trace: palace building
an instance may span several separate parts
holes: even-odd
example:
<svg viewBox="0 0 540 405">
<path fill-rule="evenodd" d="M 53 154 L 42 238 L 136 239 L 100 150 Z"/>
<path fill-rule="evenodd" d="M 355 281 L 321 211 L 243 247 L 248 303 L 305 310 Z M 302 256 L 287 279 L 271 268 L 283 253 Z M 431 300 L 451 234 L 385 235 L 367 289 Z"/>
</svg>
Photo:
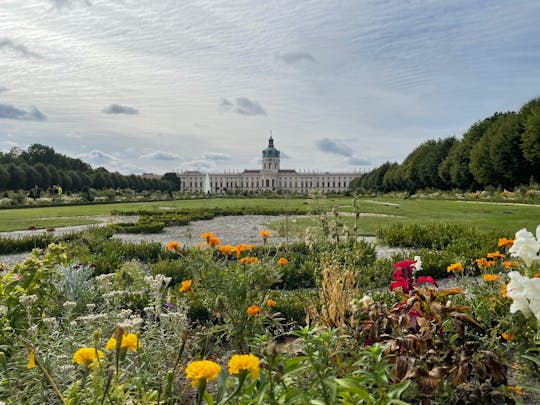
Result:
<svg viewBox="0 0 540 405">
<path fill-rule="evenodd" d="M 177 174 L 181 181 L 181 191 L 188 193 L 202 193 L 223 194 L 227 192 L 245 192 L 280 191 L 292 193 L 327 192 L 347 192 L 350 181 L 359 176 L 359 173 L 347 172 L 298 172 L 294 170 L 286 170 L 280 169 L 280 151 L 274 147 L 274 142 L 272 136 L 268 139 L 268 147 L 262 151 L 262 168 L 258 170 L 245 170 L 241 172 L 225 173 L 202 173 L 198 171 L 188 171 Z"/>
</svg>

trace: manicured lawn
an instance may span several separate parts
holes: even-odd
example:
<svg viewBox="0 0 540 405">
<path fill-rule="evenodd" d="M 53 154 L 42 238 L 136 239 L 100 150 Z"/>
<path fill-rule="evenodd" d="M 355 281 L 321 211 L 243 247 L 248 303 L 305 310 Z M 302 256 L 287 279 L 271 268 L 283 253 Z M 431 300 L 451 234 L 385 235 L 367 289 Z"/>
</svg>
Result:
<svg viewBox="0 0 540 405">
<path fill-rule="evenodd" d="M 372 217 L 362 216 L 359 220 L 359 233 L 366 235 L 374 234 L 377 227 L 397 222 L 424 224 L 435 222 L 441 222 L 470 225 L 487 230 L 496 230 L 504 234 L 511 235 L 524 226 L 533 232 L 540 221 L 540 206 L 526 205 L 515 205 L 503 203 L 495 204 L 480 202 L 433 200 L 413 200 L 382 198 L 363 198 L 358 200 L 361 213 L 369 213 L 389 215 L 388 217 Z M 275 199 L 249 198 L 222 198 L 111 204 L 102 204 L 78 206 L 14 209 L 0 210 L 0 231 L 23 230 L 33 225 L 39 228 L 56 227 L 99 222 L 96 217 L 110 214 L 114 210 L 118 211 L 147 210 L 166 208 L 174 208 L 253 207 L 290 209 L 303 207 L 310 211 L 319 207 L 324 208 L 329 212 L 335 205 L 341 213 L 352 212 L 352 199 L 348 198 L 335 198 L 304 199 L 288 198 Z M 312 218 L 300 218 L 289 222 L 289 231 L 302 230 L 307 226 L 320 225 L 318 217 Z M 343 215 L 339 219 L 352 229 L 354 222 L 354 217 Z M 284 228 L 281 220 L 271 225 L 275 229 Z M 328 221 L 334 221 L 330 215 Z"/>
<path fill-rule="evenodd" d="M 422 224 L 440 222 L 474 226 L 484 230 L 494 230 L 511 237 L 516 231 L 524 227 L 534 233 L 537 225 L 540 224 L 540 206 L 526 205 L 515 205 L 503 203 L 491 204 L 493 203 L 437 200 L 372 199 L 359 199 L 359 212 L 389 215 L 388 217 L 368 216 L 361 216 L 358 221 L 358 232 L 362 235 L 373 235 L 376 229 L 396 222 Z M 320 226 L 320 218 L 300 218 L 288 222 L 290 232 L 300 231 L 309 226 Z M 354 217 L 341 215 L 338 220 L 347 225 L 351 231 L 354 225 Z M 352 211 L 350 200 L 342 200 L 343 205 L 349 204 L 338 209 L 343 213 Z M 283 221 L 276 221 L 270 225 L 274 229 L 284 229 Z M 333 216 L 329 214 L 328 219 L 330 223 L 335 220 Z"/>
</svg>

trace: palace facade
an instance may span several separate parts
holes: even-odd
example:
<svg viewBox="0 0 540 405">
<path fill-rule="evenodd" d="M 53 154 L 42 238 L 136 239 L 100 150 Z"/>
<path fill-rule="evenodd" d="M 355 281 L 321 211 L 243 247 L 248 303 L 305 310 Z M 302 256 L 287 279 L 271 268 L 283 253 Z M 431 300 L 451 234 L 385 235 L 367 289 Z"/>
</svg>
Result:
<svg viewBox="0 0 540 405">
<path fill-rule="evenodd" d="M 264 191 L 284 191 L 292 193 L 326 192 L 347 192 L 350 181 L 359 176 L 361 173 L 345 172 L 298 172 L 294 170 L 286 170 L 280 169 L 280 151 L 274 147 L 273 137 L 268 139 L 268 147 L 262 151 L 262 168 L 258 170 L 245 170 L 241 172 L 225 173 L 202 173 L 198 171 L 188 171 L 177 174 L 181 181 L 181 191 L 188 193 L 202 193 L 223 194 L 227 192 L 250 192 L 254 193 Z"/>
</svg>

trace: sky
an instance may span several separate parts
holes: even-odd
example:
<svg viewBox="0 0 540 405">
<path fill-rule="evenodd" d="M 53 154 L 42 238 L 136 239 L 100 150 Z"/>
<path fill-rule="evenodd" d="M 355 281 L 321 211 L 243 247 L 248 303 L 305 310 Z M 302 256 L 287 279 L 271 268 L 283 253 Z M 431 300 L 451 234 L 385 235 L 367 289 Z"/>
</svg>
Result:
<svg viewBox="0 0 540 405">
<path fill-rule="evenodd" d="M 47 145 L 62 153 L 123 174 L 193 170 L 217 172 L 258 168 L 271 131 L 277 148 L 281 151 L 281 169 L 364 172 L 387 161 L 401 162 L 416 146 L 429 139 L 459 137 L 475 122 L 499 111 L 517 110 L 525 102 L 540 95 L 540 0 L 453 1 L 415 0 L 271 1 L 207 0 L 0 0 L 0 150 L 7 151 L 14 146 L 24 149 L 35 143 Z"/>
</svg>

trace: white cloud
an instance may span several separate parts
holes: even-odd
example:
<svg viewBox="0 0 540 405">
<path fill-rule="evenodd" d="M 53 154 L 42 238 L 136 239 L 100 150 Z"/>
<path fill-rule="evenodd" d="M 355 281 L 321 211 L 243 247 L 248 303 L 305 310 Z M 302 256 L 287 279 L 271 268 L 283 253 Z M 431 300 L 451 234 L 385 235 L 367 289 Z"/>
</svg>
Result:
<svg viewBox="0 0 540 405">
<path fill-rule="evenodd" d="M 156 152 L 149 153 L 141 155 L 140 158 L 144 159 L 163 160 L 175 160 L 179 158 L 179 155 L 174 153 L 160 151 L 156 151 Z"/>
<path fill-rule="evenodd" d="M 202 156 L 203 160 L 222 161 L 232 160 L 232 156 L 228 154 L 216 152 L 204 152 Z"/>
</svg>

